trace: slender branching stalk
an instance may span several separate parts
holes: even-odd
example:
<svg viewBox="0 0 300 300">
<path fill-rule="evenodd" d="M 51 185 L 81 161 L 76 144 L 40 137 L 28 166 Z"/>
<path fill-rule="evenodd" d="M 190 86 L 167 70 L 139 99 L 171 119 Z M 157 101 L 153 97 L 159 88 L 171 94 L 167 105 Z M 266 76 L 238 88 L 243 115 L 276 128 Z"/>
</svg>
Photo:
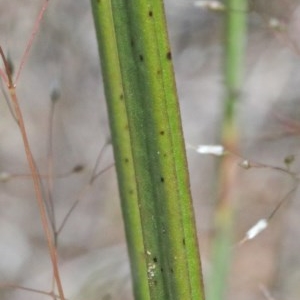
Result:
<svg viewBox="0 0 300 300">
<path fill-rule="evenodd" d="M 48 221 L 46 203 L 45 203 L 41 189 L 41 184 L 38 170 L 33 157 L 28 139 L 22 112 L 19 105 L 16 90 L 16 85 L 24 65 L 28 56 L 35 37 L 38 31 L 43 16 L 48 4 L 48 0 L 46 0 L 43 5 L 35 24 L 28 43 L 25 50 L 14 81 L 12 77 L 12 70 L 11 65 L 0 46 L 0 55 L 4 65 L 4 69 L 0 73 L 2 80 L 6 83 L 10 99 L 6 100 L 11 104 L 9 106 L 13 112 L 13 116 L 17 122 L 19 127 L 23 142 L 26 156 L 33 181 L 34 188 L 40 214 L 42 224 L 52 264 L 53 272 L 54 277 L 60 299 L 64 300 L 65 299 L 62 285 L 59 272 L 57 254 L 55 244 L 53 240 L 53 233 Z"/>
<path fill-rule="evenodd" d="M 49 3 L 49 0 L 44 0 L 43 6 L 42 7 L 36 20 L 32 31 L 28 42 L 26 46 L 25 50 L 21 59 L 21 62 L 17 71 L 14 83 L 15 87 L 17 84 L 23 68 L 26 62 L 30 52 L 32 45 L 37 34 L 42 20 L 45 12 Z"/>
<path fill-rule="evenodd" d="M 32 177 L 34 186 L 35 193 L 38 205 L 43 228 L 44 232 L 47 242 L 50 256 L 52 264 L 53 272 L 56 284 L 58 291 L 59 297 L 63 300 L 65 299 L 62 285 L 59 272 L 58 265 L 57 254 L 54 242 L 51 228 L 48 223 L 47 212 L 41 189 L 40 177 L 33 157 L 27 135 L 22 113 L 19 105 L 15 87 L 12 77 L 10 73 L 10 69 L 8 63 L 1 47 L 0 48 L 0 54 L 3 61 L 7 77 L 7 87 L 9 91 L 11 101 L 15 116 L 18 123 L 24 146 L 25 152 Z"/>
</svg>

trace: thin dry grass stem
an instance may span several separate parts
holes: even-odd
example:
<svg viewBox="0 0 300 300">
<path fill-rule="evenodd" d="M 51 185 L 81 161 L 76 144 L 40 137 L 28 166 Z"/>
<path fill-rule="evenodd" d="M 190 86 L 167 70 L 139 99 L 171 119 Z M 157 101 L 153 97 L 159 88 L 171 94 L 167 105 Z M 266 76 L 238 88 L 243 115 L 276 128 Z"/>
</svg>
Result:
<svg viewBox="0 0 300 300">
<path fill-rule="evenodd" d="M 53 269 L 53 276 L 52 291 L 55 289 L 55 282 L 57 286 L 59 298 L 63 300 L 65 299 L 59 275 L 56 248 L 56 227 L 54 209 L 52 194 L 53 187 L 52 152 L 48 156 L 49 160 L 47 177 L 48 195 L 48 202 L 44 202 L 42 197 L 40 177 L 31 152 L 27 136 L 21 111 L 18 102 L 15 89 L 22 70 L 27 59 L 34 40 L 49 2 L 49 0 L 45 0 L 34 25 L 31 35 L 27 44 L 20 63 L 15 80 L 13 83 L 12 74 L 12 70 L 9 58 L 5 58 L 3 51 L 1 49 L 1 55 L 6 71 L 0 70 L 0 74 L 3 80 L 1 83 L 1 88 L 12 115 L 18 124 L 20 129 L 23 140 L 27 158 L 31 172 L 31 176 L 33 180 L 36 196 L 38 202 L 42 223 L 48 246 Z M 5 82 L 9 90 L 11 101 L 7 97 L 5 90 L 2 83 Z M 50 144 L 52 143 L 52 126 L 50 126 Z M 52 227 L 52 233 L 51 233 L 48 222 L 47 215 L 49 219 Z M 53 292 L 49 295 L 53 295 L 53 299 L 57 299 Z M 52 238 L 52 234 L 54 234 L 54 244 Z M 13 108 L 10 106 L 12 101 Z M 52 151 L 52 145 L 50 148 Z"/>
<path fill-rule="evenodd" d="M 291 199 L 293 194 L 295 193 L 299 185 L 299 181 L 297 179 L 294 184 L 291 190 L 281 199 L 277 205 L 270 214 L 267 219 L 269 222 L 272 219 L 277 212 L 287 200 Z"/>
<path fill-rule="evenodd" d="M 11 106 L 10 99 L 9 101 L 9 96 L 8 96 L 4 87 L 3 80 L 0 80 L 0 88 L 6 102 L 9 109 L 10 113 L 17 124 L 17 119 Z"/>
<path fill-rule="evenodd" d="M 53 166 L 54 168 L 53 159 L 53 135 L 54 117 L 55 107 L 57 102 L 55 101 L 51 101 L 51 105 L 49 117 L 48 128 L 48 138 L 47 165 L 47 169 L 48 167 L 47 174 L 47 193 L 48 197 L 47 197 L 49 209 L 49 218 L 51 222 L 52 228 L 54 235 L 54 241 L 56 248 L 57 246 L 57 236 L 56 219 L 55 215 L 53 197 L 54 177 Z"/>
<path fill-rule="evenodd" d="M 115 165 L 112 164 L 101 170 L 98 173 L 97 170 L 98 169 L 105 150 L 111 143 L 108 139 L 101 148 L 92 172 L 89 182 L 81 191 L 77 200 L 73 204 L 70 209 L 65 216 L 59 228 L 57 229 L 55 221 L 54 205 L 53 200 L 53 179 L 58 176 L 53 176 L 53 129 L 54 121 L 55 105 L 58 99 L 57 95 L 60 93 L 55 93 L 55 100 L 52 96 L 51 107 L 49 117 L 48 138 L 49 136 L 48 145 L 48 152 L 47 156 L 48 166 L 48 173 L 45 177 L 47 180 L 48 197 L 48 201 L 50 205 L 49 213 L 49 217 L 51 221 L 54 237 L 55 245 L 57 248 L 58 237 L 63 228 L 74 210 L 83 197 L 91 187 L 96 179 L 107 171 Z M 70 173 L 63 174 L 61 175 L 66 175 L 72 173 L 77 173 L 83 170 L 82 166 L 79 165 L 74 167 Z"/>
<path fill-rule="evenodd" d="M 291 157 L 285 158 L 285 162 L 286 166 L 285 168 L 276 166 L 272 166 L 265 164 L 247 160 L 242 158 L 241 156 L 234 154 L 238 157 L 244 159 L 239 163 L 239 166 L 245 169 L 256 168 L 263 169 L 267 169 L 277 171 L 281 173 L 285 174 L 291 178 L 292 182 L 293 182 L 292 187 L 287 193 L 279 202 L 275 207 L 268 217 L 265 219 L 268 220 L 268 221 L 272 219 L 276 213 L 280 208 L 296 191 L 299 185 L 299 180 L 300 180 L 297 173 L 290 170 L 290 163 L 292 163 L 295 157 Z"/>
<path fill-rule="evenodd" d="M 94 175 L 93 180 L 91 180 L 91 183 L 93 183 L 96 179 L 102 175 L 107 171 L 114 167 L 115 165 L 115 163 L 113 163 L 109 165 Z"/>
<path fill-rule="evenodd" d="M 42 193 L 39 175 L 31 150 L 27 135 L 22 113 L 19 105 L 14 83 L 13 82 L 8 62 L 1 47 L 0 48 L 0 54 L 4 64 L 8 80 L 8 89 L 13 109 L 18 123 L 24 146 L 25 152 L 30 170 L 32 175 L 35 193 L 39 209 L 42 224 L 45 236 L 47 241 L 48 247 L 53 269 L 53 273 L 55 278 L 59 296 L 63 300 L 65 299 L 59 272 L 58 267 L 58 263 L 56 249 L 53 241 L 52 232 L 49 226 L 45 204 Z"/>
<path fill-rule="evenodd" d="M 3 82 L 7 85 L 8 85 L 8 79 L 4 71 L 0 68 L 0 77 L 1 77 Z"/>
<path fill-rule="evenodd" d="M 107 141 L 102 147 L 98 156 L 91 175 L 90 179 L 87 184 L 83 187 L 79 193 L 79 195 L 66 214 L 59 227 L 56 233 L 58 235 L 60 234 L 67 222 L 72 213 L 80 202 L 81 202 L 84 197 L 88 191 L 92 188 L 93 184 L 97 178 L 104 174 L 107 171 L 116 165 L 113 163 L 109 165 L 103 169 L 98 172 L 97 171 L 98 168 L 102 157 L 107 146 L 111 143 Z"/>
<path fill-rule="evenodd" d="M 238 246 L 242 245 L 246 242 L 255 237 L 262 231 L 266 229 L 270 222 L 283 205 L 284 204 L 293 197 L 299 186 L 299 179 L 298 175 L 290 170 L 290 164 L 293 160 L 293 157 L 292 160 L 285 158 L 286 168 L 279 167 L 275 166 L 270 166 L 265 164 L 253 162 L 249 162 L 248 160 L 244 160 L 239 164 L 242 168 L 246 169 L 255 168 L 261 168 L 268 169 L 280 172 L 285 174 L 291 178 L 293 182 L 292 187 L 279 201 L 267 217 L 258 221 L 246 234 L 244 238 L 238 242 Z"/>
<path fill-rule="evenodd" d="M 187 148 L 193 150 L 202 155 L 223 156 L 230 155 L 237 158 L 238 160 L 238 165 L 244 169 L 257 168 L 269 169 L 278 171 L 286 174 L 291 176 L 291 177 L 296 179 L 297 177 L 297 173 L 293 172 L 288 168 L 279 167 L 277 166 L 273 166 L 262 163 L 252 160 L 247 159 L 240 155 L 235 152 L 232 151 L 225 148 L 221 145 L 202 145 L 194 146 L 190 144 L 187 144 Z"/>
<path fill-rule="evenodd" d="M 53 188 L 54 184 L 53 179 L 62 178 L 68 177 L 70 175 L 81 172 L 84 168 L 80 165 L 75 166 L 71 171 L 61 174 L 55 175 L 53 171 L 53 127 L 54 111 L 55 105 L 57 98 L 52 101 L 50 115 L 49 115 L 48 152 L 47 156 L 48 158 L 48 170 L 47 174 L 38 174 L 39 178 L 47 179 L 48 197 L 48 202 L 45 202 L 48 217 L 51 223 L 52 229 L 54 236 L 54 244 L 57 249 L 57 240 L 59 232 L 56 229 L 55 216 L 53 198 Z M 6 182 L 7 181 L 16 178 L 26 178 L 31 179 L 33 174 L 10 174 L 1 172 L 0 175 L 0 181 Z M 106 171 L 108 168 L 105 169 L 98 173 L 96 173 L 97 168 L 99 164 L 102 153 L 98 158 L 93 173 L 92 178 L 92 182 L 100 174 Z M 32 289 L 29 289 L 21 287 L 21 289 L 46 294 L 50 296 L 54 295 L 52 291 L 50 293 Z M 53 292 L 55 288 L 55 279 L 53 276 L 52 287 Z M 10 108 L 11 107 L 10 102 L 7 95 L 7 100 Z M 15 116 L 15 112 L 11 111 L 13 116 Z M 57 300 L 57 297 L 52 296 Z M 18 124 L 17 118 L 15 118 Z M 19 286 L 14 286 L 17 288 Z M 2 80 L 1 82 L 3 87 Z"/>
<path fill-rule="evenodd" d="M 56 218 L 55 213 L 53 196 L 54 180 L 54 176 L 53 169 L 54 165 L 53 156 L 53 137 L 54 117 L 55 109 L 58 97 L 54 102 L 52 95 L 51 96 L 51 104 L 49 116 L 48 127 L 48 140 L 47 163 L 47 169 L 48 167 L 47 174 L 48 174 L 47 179 L 47 200 L 48 216 L 50 220 L 54 237 L 54 244 L 57 250 L 58 242 L 58 237 L 56 223 Z M 55 278 L 56 277 L 52 276 L 52 291 L 55 287 Z"/>
<path fill-rule="evenodd" d="M 97 168 L 98 170 L 101 161 L 104 154 L 104 152 L 109 145 L 111 145 L 110 141 L 108 140 L 106 140 L 106 141 L 102 147 L 101 148 L 95 163 L 89 183 L 92 184 L 97 177 L 102 174 L 103 174 L 103 170 L 97 173 Z M 111 167 L 110 165 L 109 168 Z"/>
<path fill-rule="evenodd" d="M 292 196 L 296 191 L 299 185 L 299 182 L 296 182 L 293 187 L 279 202 L 271 212 L 267 218 L 260 219 L 257 223 L 248 230 L 243 239 L 242 239 L 235 245 L 237 246 L 241 246 L 250 240 L 254 238 L 263 231 L 267 228 L 271 220 L 277 212 L 282 206 L 285 202 L 292 198 Z"/>
<path fill-rule="evenodd" d="M 252 161 L 244 158 L 240 155 L 226 149 L 220 145 L 200 145 L 196 147 L 188 144 L 188 148 L 192 149 L 202 155 L 226 156 L 229 155 L 234 157 L 238 160 L 237 163 L 240 167 L 247 170 L 250 169 L 267 169 L 279 172 L 284 174 L 290 177 L 292 181 L 292 186 L 290 190 L 282 197 L 272 210 L 267 217 L 260 220 L 246 233 L 245 237 L 238 242 L 234 247 L 243 245 L 244 243 L 257 236 L 261 232 L 266 229 L 271 220 L 286 202 L 293 197 L 299 186 L 300 180 L 299 174 L 290 170 L 290 168 L 295 159 L 294 155 L 289 155 L 284 159 L 285 167 L 281 167 L 268 165 L 263 163 Z"/>
<path fill-rule="evenodd" d="M 55 177 L 65 177 L 74 173 L 80 172 L 83 168 L 82 166 L 77 166 L 71 171 L 67 173 L 55 176 L 53 170 L 53 122 L 57 93 L 51 93 L 51 109 L 49 117 L 48 150 L 47 156 L 48 162 L 47 174 L 43 175 L 39 173 L 33 157 L 27 135 L 21 110 L 19 106 L 18 100 L 15 89 L 22 70 L 27 59 L 35 37 L 38 31 L 42 19 L 47 7 L 49 0 L 45 0 L 41 10 L 35 23 L 29 40 L 27 44 L 16 75 L 15 82 L 12 78 L 12 69 L 1 47 L 0 48 L 0 54 L 5 68 L 4 72 L 0 67 L 0 75 L 2 79 L 1 84 L 1 89 L 13 117 L 17 123 L 21 133 L 28 162 L 31 174 L 5 174 L 2 179 L 7 180 L 17 177 L 31 177 L 33 180 L 34 188 L 39 208 L 43 229 L 47 242 L 53 270 L 53 279 L 51 292 L 47 292 L 35 289 L 14 285 L 6 285 L 6 287 L 16 288 L 28 291 L 47 295 L 55 299 L 67 300 L 65 299 L 58 268 L 57 253 L 57 242 L 58 236 L 63 228 L 72 212 L 79 202 L 82 197 L 79 197 L 67 214 L 58 230 L 56 226 L 53 198 L 53 189 L 54 183 L 53 181 Z M 97 170 L 104 151 L 109 142 L 106 142 L 102 148 L 98 157 L 89 182 L 85 190 L 91 187 L 94 181 L 101 175 L 113 166 L 114 164 L 107 167 L 99 172 Z M 41 178 L 45 178 L 47 182 L 48 197 L 47 202 L 44 200 L 41 190 Z M 3 83 L 7 85 L 10 97 L 6 93 Z M 57 287 L 58 295 L 54 294 L 55 286 Z M 49 226 L 48 220 L 51 222 L 52 232 Z"/>
<path fill-rule="evenodd" d="M 31 35 L 27 44 L 23 55 L 21 59 L 21 62 L 17 71 L 15 81 L 14 83 L 15 85 L 16 86 L 20 76 L 22 70 L 27 59 L 34 40 L 38 32 L 40 25 L 49 2 L 49 0 L 45 0 L 41 10 L 40 11 L 33 28 Z"/>
</svg>

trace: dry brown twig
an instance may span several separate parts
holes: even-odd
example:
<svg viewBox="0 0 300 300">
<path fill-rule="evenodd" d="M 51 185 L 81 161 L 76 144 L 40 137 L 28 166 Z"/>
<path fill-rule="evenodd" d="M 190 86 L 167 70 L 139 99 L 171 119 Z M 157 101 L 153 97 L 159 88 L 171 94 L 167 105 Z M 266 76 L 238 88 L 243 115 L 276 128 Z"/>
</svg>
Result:
<svg viewBox="0 0 300 300">
<path fill-rule="evenodd" d="M 276 171 L 284 174 L 290 177 L 292 181 L 292 186 L 290 190 L 283 196 L 275 206 L 268 216 L 260 220 L 253 226 L 248 230 L 243 239 L 238 242 L 235 246 L 241 246 L 246 242 L 254 238 L 264 230 L 268 227 L 269 222 L 283 205 L 285 203 L 292 197 L 297 190 L 299 185 L 300 180 L 299 175 L 295 172 L 291 171 L 290 166 L 294 160 L 294 156 L 289 156 L 284 159 L 285 167 L 273 166 L 251 160 L 245 159 L 240 155 L 226 149 L 221 145 L 202 145 L 194 146 L 188 144 L 187 148 L 191 149 L 202 155 L 209 155 L 218 156 L 231 155 L 237 160 L 237 164 L 242 168 L 246 170 L 251 169 L 267 169 Z"/>
<path fill-rule="evenodd" d="M 65 300 L 64 293 L 60 277 L 58 265 L 57 253 L 53 239 L 53 235 L 48 221 L 45 203 L 41 189 L 41 184 L 39 174 L 34 159 L 28 139 L 25 125 L 22 113 L 19 104 L 16 89 L 16 84 L 30 51 L 34 38 L 37 33 L 45 11 L 49 2 L 50 1 L 46 0 L 43 5 L 38 17 L 35 23 L 34 27 L 17 72 L 16 81 L 13 80 L 10 66 L 1 46 L 0 47 L 0 55 L 4 65 L 4 71 L 0 70 L 0 75 L 7 87 L 10 98 L 10 102 L 22 137 L 25 153 L 33 181 L 34 189 L 45 237 L 47 242 L 49 253 L 51 259 L 54 277 L 58 292 L 59 297 L 61 300 Z"/>
<path fill-rule="evenodd" d="M 104 151 L 110 143 L 107 140 L 101 149 L 96 161 L 89 181 L 81 191 L 79 196 L 68 211 L 59 227 L 56 226 L 53 198 L 53 194 L 54 178 L 64 178 L 75 173 L 81 172 L 84 168 L 80 165 L 74 167 L 71 171 L 60 174 L 54 174 L 53 167 L 53 124 L 56 100 L 60 95 L 52 91 L 50 96 L 52 105 L 51 110 L 49 115 L 48 150 L 47 156 L 48 166 L 46 174 L 40 174 L 37 169 L 28 139 L 26 130 L 16 91 L 17 82 L 30 52 L 32 45 L 49 2 L 49 0 L 45 0 L 43 5 L 39 13 L 19 66 L 15 80 L 13 80 L 11 64 L 8 57 L 5 56 L 2 48 L 0 45 L 0 56 L 4 65 L 4 71 L 0 67 L 1 86 L 1 90 L 9 107 L 12 116 L 18 124 L 23 141 L 25 151 L 30 171 L 30 174 L 11 174 L 3 172 L 0 175 L 0 180 L 3 182 L 16 178 L 32 178 L 42 224 L 47 243 L 53 270 L 53 278 L 51 291 L 49 292 L 27 287 L 11 284 L 1 284 L 1 288 L 14 288 L 30 292 L 46 295 L 55 299 L 68 300 L 65 298 L 59 272 L 57 253 L 57 239 L 75 208 L 82 199 L 84 195 L 92 186 L 96 179 L 114 166 L 114 163 L 98 171 L 99 164 L 103 155 Z M 41 179 L 45 179 L 47 183 L 47 200 L 43 198 L 41 187 Z M 56 286 L 58 294 L 55 293 Z"/>
</svg>

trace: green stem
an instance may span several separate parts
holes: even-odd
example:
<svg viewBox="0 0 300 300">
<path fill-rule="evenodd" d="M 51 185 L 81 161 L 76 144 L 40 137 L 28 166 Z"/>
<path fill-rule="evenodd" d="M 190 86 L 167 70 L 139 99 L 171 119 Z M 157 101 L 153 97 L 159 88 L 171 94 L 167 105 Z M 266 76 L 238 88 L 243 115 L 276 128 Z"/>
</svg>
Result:
<svg viewBox="0 0 300 300">
<path fill-rule="evenodd" d="M 238 152 L 238 128 L 236 122 L 235 106 L 240 97 L 243 80 L 244 61 L 246 37 L 247 15 L 247 0 L 226 0 L 225 34 L 224 65 L 225 89 L 225 97 L 223 123 L 222 123 L 220 143 L 227 149 L 234 153 Z M 213 242 L 212 259 L 212 268 L 210 280 L 208 281 L 207 296 L 207 300 L 216 300 L 225 299 L 225 294 L 229 273 L 231 258 L 231 252 L 233 241 L 234 215 L 234 202 L 232 198 L 236 187 L 236 181 L 235 166 L 236 162 L 229 156 L 225 156 L 219 164 L 219 186 L 218 190 L 219 194 L 218 202 L 215 220 L 215 238 Z"/>
<path fill-rule="evenodd" d="M 133 279 L 135 299 L 204 299 L 202 279 L 195 224 L 189 187 L 189 180 L 182 131 L 172 64 L 172 59 L 166 31 L 162 0 L 92 0 L 92 5 L 98 40 L 108 109 L 125 226 Z"/>
<path fill-rule="evenodd" d="M 225 77 L 226 91 L 225 118 L 224 122 L 233 122 L 235 115 L 234 111 L 235 105 L 240 96 L 240 91 L 243 80 L 244 62 L 246 36 L 248 1 L 246 0 L 226 0 L 226 17 L 225 23 L 226 28 L 225 39 L 224 73 Z"/>
</svg>

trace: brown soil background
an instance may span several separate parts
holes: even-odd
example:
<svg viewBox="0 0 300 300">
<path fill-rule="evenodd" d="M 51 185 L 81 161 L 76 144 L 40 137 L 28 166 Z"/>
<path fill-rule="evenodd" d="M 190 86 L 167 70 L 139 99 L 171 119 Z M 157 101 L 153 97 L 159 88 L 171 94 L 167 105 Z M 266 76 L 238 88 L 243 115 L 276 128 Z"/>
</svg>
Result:
<svg viewBox="0 0 300 300">
<path fill-rule="evenodd" d="M 70 207 L 87 184 L 101 148 L 109 136 L 109 132 L 95 37 L 89 1 L 51 0 L 28 60 L 22 73 L 17 89 L 35 159 L 42 174 L 47 170 L 47 147 L 51 89 L 58 84 L 61 96 L 55 108 L 53 137 L 54 155 L 54 174 L 67 173 L 79 164 L 85 167 L 82 172 L 54 180 L 53 197 L 55 205 L 56 219 L 59 224 Z M 245 158 L 274 166 L 284 166 L 284 157 L 295 154 L 294 172 L 299 170 L 299 139 L 300 125 L 296 124 L 292 135 L 288 133 L 293 122 L 300 122 L 300 56 L 290 44 L 300 48 L 300 6 L 296 0 L 254 0 L 250 3 L 245 82 L 238 108 L 238 120 L 240 128 L 240 154 Z M 85 194 L 59 237 L 59 252 L 63 281 L 68 299 L 132 299 L 123 228 L 114 169 L 112 168 L 99 178 Z M 210 144 L 216 143 L 222 111 L 223 84 L 222 69 L 222 14 L 195 8 L 190 0 L 167 0 L 166 9 L 186 141 L 189 145 Z M 226 299 L 243 300 L 299 300 L 300 265 L 299 192 L 273 217 L 268 229 L 252 241 L 233 249 L 233 258 Z M 32 288 L 49 290 L 51 286 L 51 269 L 30 179 L 16 177 L 0 184 L 0 282 L 20 284 Z M 260 219 L 266 217 L 292 187 L 288 177 L 273 170 L 240 170 L 236 183 L 236 214 L 235 237 L 236 242 L 242 239 L 246 231 Z M 213 235 L 214 189 L 216 158 L 200 156 L 192 150 L 188 150 L 192 189 L 205 277 L 210 269 L 210 243 Z M 0 43 L 17 67 L 43 1 L 30 0 L 0 0 Z M 28 170 L 21 139 L 3 96 L 1 94 L 0 109 L 0 173 L 27 174 Z M 0 298 L 6 300 L 37 299 L 49 299 L 49 297 L 22 291 L 2 288 Z M 279 19 L 286 25 L 286 33 L 278 34 L 267 25 L 271 18 Z M 108 146 L 98 169 L 104 168 L 114 161 Z"/>
</svg>

